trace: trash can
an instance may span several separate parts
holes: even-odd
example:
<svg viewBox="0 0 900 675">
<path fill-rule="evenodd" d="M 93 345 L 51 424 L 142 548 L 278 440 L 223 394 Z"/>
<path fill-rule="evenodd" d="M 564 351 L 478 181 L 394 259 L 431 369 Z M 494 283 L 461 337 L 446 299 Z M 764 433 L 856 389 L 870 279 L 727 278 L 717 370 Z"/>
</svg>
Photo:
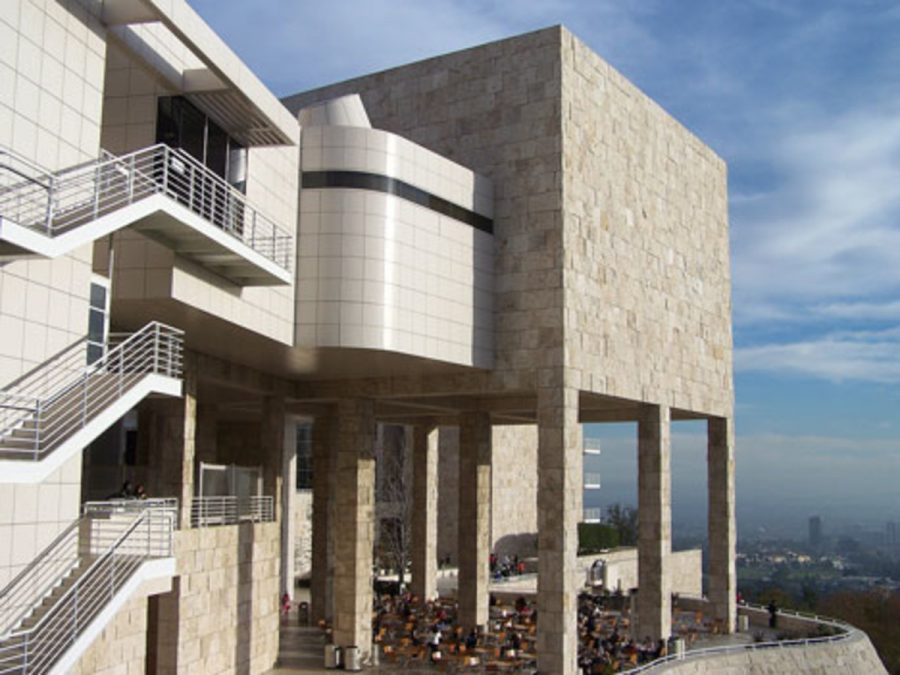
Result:
<svg viewBox="0 0 900 675">
<path fill-rule="evenodd" d="M 361 662 L 359 650 L 358 646 L 349 646 L 343 649 L 343 663 L 345 671 L 361 671 Z"/>
<path fill-rule="evenodd" d="M 335 669 L 340 667 L 341 663 L 341 648 L 338 646 L 330 644 L 325 645 L 324 656 L 324 664 L 326 669 Z"/>
<path fill-rule="evenodd" d="M 673 651 L 675 656 L 679 659 L 683 659 L 685 654 L 685 642 L 683 638 L 677 638 L 673 640 Z"/>
<path fill-rule="evenodd" d="M 298 606 L 298 625 L 303 626 L 308 625 L 309 621 L 309 606 L 308 602 L 300 602 Z"/>
<path fill-rule="evenodd" d="M 749 616 L 745 614 L 742 614 L 737 616 L 737 630 L 740 632 L 749 632 Z"/>
</svg>

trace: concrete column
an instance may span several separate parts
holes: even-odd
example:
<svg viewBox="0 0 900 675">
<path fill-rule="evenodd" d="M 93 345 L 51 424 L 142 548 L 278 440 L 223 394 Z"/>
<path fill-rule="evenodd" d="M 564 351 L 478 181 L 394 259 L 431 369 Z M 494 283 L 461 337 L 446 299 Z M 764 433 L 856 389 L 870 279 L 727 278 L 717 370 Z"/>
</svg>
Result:
<svg viewBox="0 0 900 675">
<path fill-rule="evenodd" d="M 490 416 L 485 411 L 462 415 L 460 420 L 458 538 L 458 552 L 459 570 L 458 583 L 459 623 L 466 629 L 487 624 L 489 608 L 488 586 L 489 580 L 491 472 L 492 438 Z"/>
<path fill-rule="evenodd" d="M 416 425 L 413 430 L 412 474 L 413 480 L 412 525 L 412 569 L 411 592 L 424 602 L 437 596 L 437 523 L 438 431 L 434 426 Z"/>
<path fill-rule="evenodd" d="M 283 485 L 281 503 L 282 514 L 281 525 L 281 583 L 282 593 L 288 593 L 293 600 L 294 594 L 295 564 L 295 534 L 298 528 L 295 519 L 296 485 L 297 463 L 296 457 L 297 437 L 297 420 L 292 417 L 286 417 L 285 422 L 281 474 L 283 478 Z"/>
<path fill-rule="evenodd" d="M 332 527 L 334 512 L 334 458 L 337 442 L 335 435 L 337 426 L 333 417 L 321 416 L 315 419 L 312 434 L 312 458 L 313 466 L 312 485 L 313 493 L 312 516 L 312 548 L 310 596 L 311 604 L 311 618 L 314 623 L 322 620 L 331 621 L 333 617 L 333 546 Z"/>
<path fill-rule="evenodd" d="M 357 646 L 364 661 L 371 655 L 372 569 L 373 560 L 375 461 L 374 457 L 375 425 L 373 400 L 343 400 L 337 405 L 338 441 L 335 461 L 334 555 L 334 643 L 340 647 Z"/>
<path fill-rule="evenodd" d="M 537 415 L 538 427 L 538 600 L 537 653 L 539 673 L 573 675 L 577 672 L 577 576 L 575 572 L 578 540 L 577 525 L 582 516 L 581 511 L 583 482 L 582 469 L 583 463 L 581 429 L 578 419 L 578 390 L 560 387 L 538 389 Z"/>
<path fill-rule="evenodd" d="M 283 398 L 270 396 L 263 399 L 260 432 L 260 445 L 262 453 L 263 475 L 263 496 L 272 496 L 274 516 L 277 522 L 281 517 L 282 505 L 281 497 L 283 481 L 283 459 L 285 451 L 285 403 Z"/>
<path fill-rule="evenodd" d="M 639 517 L 638 550 L 638 620 L 635 638 L 642 639 L 647 635 L 654 640 L 668 639 L 671 632 L 671 496 L 670 473 L 670 412 L 667 406 L 641 405 L 638 423 L 638 513 Z"/>
<path fill-rule="evenodd" d="M 709 572 L 708 597 L 714 608 L 714 616 L 721 621 L 726 632 L 733 632 L 736 624 L 736 577 L 735 558 L 736 536 L 735 503 L 734 442 L 733 421 L 727 418 L 709 418 L 708 423 L 708 506 Z"/>
</svg>

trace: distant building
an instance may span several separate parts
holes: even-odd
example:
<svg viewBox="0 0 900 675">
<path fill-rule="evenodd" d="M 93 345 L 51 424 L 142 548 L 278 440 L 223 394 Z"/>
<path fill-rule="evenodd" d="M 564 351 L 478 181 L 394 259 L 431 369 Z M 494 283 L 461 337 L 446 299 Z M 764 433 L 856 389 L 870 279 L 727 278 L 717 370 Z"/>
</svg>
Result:
<svg viewBox="0 0 900 675">
<path fill-rule="evenodd" d="M 808 529 L 809 543 L 811 547 L 816 548 L 821 547 L 823 539 L 822 534 L 822 522 L 820 516 L 813 516 L 809 518 Z"/>
</svg>

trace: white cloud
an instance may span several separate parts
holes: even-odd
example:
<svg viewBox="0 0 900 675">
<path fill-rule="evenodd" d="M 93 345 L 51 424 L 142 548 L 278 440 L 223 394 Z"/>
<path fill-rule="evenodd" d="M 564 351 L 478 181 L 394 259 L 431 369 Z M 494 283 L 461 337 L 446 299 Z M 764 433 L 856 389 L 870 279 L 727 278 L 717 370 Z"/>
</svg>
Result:
<svg viewBox="0 0 900 675">
<path fill-rule="evenodd" d="M 896 328 L 883 331 L 849 331 L 835 332 L 813 339 L 777 344 L 766 344 L 739 348 L 735 350 L 735 369 L 742 372 L 763 372 L 780 375 L 787 374 L 816 377 L 833 381 L 867 381 L 885 383 L 900 383 L 900 329 Z"/>
</svg>

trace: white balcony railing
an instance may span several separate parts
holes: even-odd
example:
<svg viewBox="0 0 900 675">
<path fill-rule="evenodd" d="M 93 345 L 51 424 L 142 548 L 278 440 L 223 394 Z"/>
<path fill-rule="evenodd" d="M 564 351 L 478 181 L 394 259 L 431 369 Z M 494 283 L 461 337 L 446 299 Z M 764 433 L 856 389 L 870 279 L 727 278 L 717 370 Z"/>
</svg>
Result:
<svg viewBox="0 0 900 675">
<path fill-rule="evenodd" d="M 601 474 L 592 472 L 584 472 L 583 477 L 583 485 L 585 489 L 599 489 L 601 486 Z"/>
<path fill-rule="evenodd" d="M 293 235 L 249 204 L 246 196 L 186 152 L 159 144 L 120 156 L 104 152 L 99 159 L 56 172 L 41 172 L 32 164 L 7 150 L 0 149 L 0 215 L 22 226 L 53 237 L 155 194 L 168 196 L 285 270 L 291 270 L 294 252 Z"/>
<path fill-rule="evenodd" d="M 597 523 L 601 522 L 602 518 L 602 509 L 600 508 L 590 507 L 592 508 L 584 508 L 583 513 L 583 522 L 592 523 Z"/>
<path fill-rule="evenodd" d="M 28 675 L 48 672 L 146 560 L 170 557 L 173 553 L 173 533 L 177 516 L 177 503 L 173 500 L 144 501 L 136 501 L 126 507 L 118 503 L 94 503 L 85 509 L 84 515 L 69 526 L 0 592 L 0 611 L 4 628 L 0 640 L 0 674 Z"/>
<path fill-rule="evenodd" d="M 248 497 L 226 496 L 194 497 L 191 506 L 191 521 L 193 527 L 205 527 L 236 524 L 243 522 L 274 522 L 274 509 L 273 496 L 252 496 Z"/>
<path fill-rule="evenodd" d="M 126 336 L 116 336 L 111 340 L 116 344 L 94 363 L 85 366 L 86 354 L 84 340 L 76 343 L 0 392 L 0 456 L 40 460 L 74 433 L 83 428 L 144 376 L 156 374 L 180 379 L 182 371 L 183 331 L 153 321 L 136 333 Z"/>
</svg>

